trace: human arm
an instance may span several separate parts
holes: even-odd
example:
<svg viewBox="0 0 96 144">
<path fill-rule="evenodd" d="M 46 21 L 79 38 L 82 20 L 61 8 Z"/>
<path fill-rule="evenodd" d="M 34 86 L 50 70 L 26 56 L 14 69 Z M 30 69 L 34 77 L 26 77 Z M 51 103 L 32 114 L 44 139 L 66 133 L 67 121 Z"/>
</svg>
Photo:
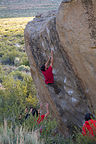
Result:
<svg viewBox="0 0 96 144">
<path fill-rule="evenodd" d="M 48 59 L 46 63 L 45 64 L 45 69 L 49 68 L 48 67 L 48 65 L 50 61 L 50 57 L 48 57 Z"/>
<path fill-rule="evenodd" d="M 42 106 L 42 103 L 40 103 L 40 108 L 38 109 L 38 113 L 39 115 L 42 108 L 43 104 Z"/>
<path fill-rule="evenodd" d="M 49 106 L 47 102 L 46 107 L 46 112 L 45 116 L 46 118 L 49 114 L 49 110 L 48 106 Z"/>
<path fill-rule="evenodd" d="M 51 50 L 51 62 L 50 66 L 53 67 L 53 50 Z"/>
</svg>

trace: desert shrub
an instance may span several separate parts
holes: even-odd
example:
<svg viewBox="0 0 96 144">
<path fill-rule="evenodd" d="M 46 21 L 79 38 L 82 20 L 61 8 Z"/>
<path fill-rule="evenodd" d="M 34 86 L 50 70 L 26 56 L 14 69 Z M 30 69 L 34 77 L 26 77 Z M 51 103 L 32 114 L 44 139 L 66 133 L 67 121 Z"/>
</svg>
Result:
<svg viewBox="0 0 96 144">
<path fill-rule="evenodd" d="M 58 130 L 58 124 L 55 118 L 53 119 L 52 120 L 51 115 L 46 118 L 38 125 L 37 121 L 38 117 L 33 117 L 31 114 L 28 118 L 24 123 L 25 128 L 29 130 L 29 131 L 33 130 L 39 132 L 40 132 L 40 138 L 43 139 L 44 139 L 44 144 L 73 144 L 72 139 L 70 138 L 66 139 L 63 137 L 64 136 L 60 134 Z"/>
<path fill-rule="evenodd" d="M 19 42 L 20 44 L 24 44 L 24 39 Z"/>
<path fill-rule="evenodd" d="M 16 80 L 17 79 L 23 81 L 24 79 L 25 76 L 26 78 L 26 73 L 25 73 L 18 71 L 14 71 L 10 73 L 9 76 L 14 76 L 12 77 Z"/>
<path fill-rule="evenodd" d="M 12 127 L 8 127 L 7 124 L 6 120 L 4 123 L 4 126 L 1 126 L 0 129 L 0 143 L 5 144 L 13 144 L 11 143 L 16 144 L 22 144 L 20 143 L 25 144 L 43 144 L 43 142 L 41 139 L 40 141 L 39 132 L 37 134 L 37 131 L 30 131 L 30 132 L 21 127 L 20 128 L 18 127 L 15 128 L 13 132 Z"/>
<path fill-rule="evenodd" d="M 14 65 L 15 56 L 16 57 L 20 54 L 15 50 L 11 51 L 12 52 L 9 51 L 2 56 L 2 62 L 1 60 L 2 64 L 4 64 Z"/>
<path fill-rule="evenodd" d="M 19 119 L 19 116 L 22 111 L 24 111 L 25 107 L 30 105 L 34 107 L 36 107 L 36 106 L 38 102 L 38 100 L 36 96 L 36 90 L 32 79 L 30 75 L 26 75 L 26 72 L 25 74 L 20 72 L 16 72 L 18 71 L 10 73 L 8 76 L 3 77 L 2 81 L 2 85 L 3 85 L 5 89 L 3 91 L 1 88 L 0 93 L 0 114 L 2 118 L 1 121 L 1 123 L 4 118 L 4 117 L 9 121 L 7 122 L 13 121 L 14 124 L 14 122 L 18 123 Z M 28 96 L 31 96 L 29 97 L 34 98 L 34 101 L 30 102 L 29 100 L 28 102 Z M 18 78 L 19 76 L 19 80 Z M 21 79 L 22 77 L 22 81 Z"/>
<path fill-rule="evenodd" d="M 76 143 L 81 144 L 96 144 L 96 136 L 92 137 L 88 136 L 83 136 L 79 131 L 76 135 Z"/>
<path fill-rule="evenodd" d="M 29 101 L 28 104 L 29 102 L 30 104 L 30 99 L 33 99 L 31 98 L 35 96 L 35 100 L 36 98 L 36 89 L 32 78 L 30 74 L 27 74 L 21 71 L 13 71 L 15 72 L 11 72 L 9 76 L 11 77 L 12 75 L 16 81 L 16 79 L 22 80 L 22 82 L 25 86 L 26 85 L 27 90 L 26 97 L 27 99 L 25 100 Z M 38 100 L 36 100 L 36 101 L 37 101 Z M 29 100 L 28 100 L 28 99 L 29 99 Z"/>
<path fill-rule="evenodd" d="M 29 66 L 21 65 L 18 67 L 17 68 L 18 71 L 23 71 L 30 72 L 30 67 Z"/>
<path fill-rule="evenodd" d="M 24 29 L 27 23 L 30 19 L 32 19 L 32 17 L 30 18 L 19 18 L 15 19 L 15 18 L 10 19 L 10 22 L 9 19 L 1 19 L 0 22 L 0 29 L 1 27 L 0 35 L 2 40 L 0 42 L 0 57 L 2 57 L 1 61 L 3 65 L 4 64 L 14 65 L 17 66 L 24 65 L 29 66 L 28 58 L 27 58 L 24 48 Z M 20 63 L 14 58 L 18 57 Z M 18 45 L 16 45 L 17 43 Z M 19 47 L 17 46 L 19 45 Z"/>
<path fill-rule="evenodd" d="M 44 119 L 44 121 L 40 123 L 40 129 L 43 131 L 39 134 L 41 134 L 41 138 L 45 138 L 44 139 L 45 144 L 73 144 L 72 139 L 71 138 L 65 139 L 63 135 L 59 133 L 61 132 L 58 131 L 58 123 L 55 118 L 53 119 L 51 118 L 51 114 L 47 119 Z"/>
<path fill-rule="evenodd" d="M 4 66 L 0 65 L 0 83 L 2 83 L 4 75 L 5 75 L 5 70 L 4 72 L 3 67 Z"/>
<path fill-rule="evenodd" d="M 27 56 L 22 56 L 20 64 L 21 65 L 29 66 L 29 62 Z"/>
<path fill-rule="evenodd" d="M 45 129 L 41 134 L 40 131 L 40 127 L 36 127 L 31 130 L 28 130 L 28 126 L 27 128 L 26 125 L 22 127 L 23 126 L 18 127 L 17 125 L 14 129 L 14 131 L 11 124 L 10 127 L 8 125 L 6 120 L 4 120 L 4 126 L 1 125 L 0 128 L 0 143 L 8 144 L 11 143 L 18 144 L 16 143 L 20 144 L 18 143 L 27 144 L 73 144 L 72 139 L 70 138 L 65 139 L 62 135 L 58 133 L 58 134 L 54 136 L 53 133 L 54 135 L 54 128 L 58 127 L 57 126 L 56 122 L 57 123 L 55 119 L 53 120 L 52 121 L 49 117 L 48 119 L 49 119 L 46 124 L 44 123 L 46 122 L 42 122 L 42 126 L 43 125 L 45 124 L 46 125 L 42 128 L 44 129 L 45 127 Z M 46 136 L 46 134 L 45 130 L 47 130 L 50 131 L 47 134 Z M 34 122 L 36 121 L 32 121 L 31 124 L 35 124 Z M 49 127 L 50 130 L 48 130 L 48 127 Z M 26 123 L 28 124 L 28 120 Z M 48 121 L 50 120 L 51 122 Z M 48 125 L 47 124 L 48 122 Z M 47 140 L 46 138 L 47 137 Z"/>
<path fill-rule="evenodd" d="M 0 51 L 0 56 L 1 58 L 4 54 L 4 51 L 2 51 L 4 50 Z"/>
<path fill-rule="evenodd" d="M 20 61 L 21 60 L 17 57 L 15 57 L 14 61 L 14 65 L 17 66 L 19 65 Z"/>
</svg>

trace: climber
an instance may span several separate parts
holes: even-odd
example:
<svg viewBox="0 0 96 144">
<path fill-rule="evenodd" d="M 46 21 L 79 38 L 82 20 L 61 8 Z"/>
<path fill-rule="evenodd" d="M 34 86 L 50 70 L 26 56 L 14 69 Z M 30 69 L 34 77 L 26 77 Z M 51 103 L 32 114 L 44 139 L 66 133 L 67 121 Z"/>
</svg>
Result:
<svg viewBox="0 0 96 144">
<path fill-rule="evenodd" d="M 53 61 L 53 50 L 51 50 L 51 63 L 49 67 L 48 66 L 50 61 L 50 57 L 48 57 L 48 59 L 46 63 L 41 66 L 41 70 L 43 75 L 44 75 L 45 79 L 45 83 L 47 84 L 54 83 L 53 72 L 52 74 Z"/>
<path fill-rule="evenodd" d="M 39 110 L 35 109 L 35 108 L 31 110 L 31 112 L 34 118 L 34 115 L 36 119 L 36 116 L 37 118 L 37 125 L 40 125 L 40 129 L 39 130 L 41 134 L 43 129 L 44 129 L 44 125 L 43 125 L 40 123 L 44 121 L 43 120 L 49 115 L 49 112 L 48 103 L 44 106 L 46 106 L 46 113 L 42 115 L 41 113 L 42 105 L 41 103 L 40 105 L 40 109 Z M 35 119 L 34 119 L 34 120 L 35 120 Z"/>
<path fill-rule="evenodd" d="M 48 103 L 44 106 L 46 106 L 46 113 L 42 115 L 40 115 L 40 112 L 42 108 L 42 104 L 40 104 L 40 109 L 38 111 L 36 108 L 32 108 L 31 106 L 29 114 L 32 114 L 33 117 L 37 117 L 38 119 L 37 118 L 37 123 L 40 124 L 44 119 L 46 117 L 50 114 L 49 113 Z"/>
<path fill-rule="evenodd" d="M 49 85 L 54 88 L 55 93 L 58 94 L 59 94 L 61 90 L 59 89 L 57 85 L 54 81 L 53 72 L 52 74 L 53 60 L 53 50 L 51 50 L 51 59 L 50 61 L 50 57 L 48 57 L 48 59 L 46 63 L 42 65 L 40 69 L 41 69 L 42 74 L 44 75 L 45 81 L 46 84 Z M 49 62 L 50 63 L 50 67 L 49 64 Z M 51 64 L 50 62 L 51 61 Z M 48 66 L 49 66 L 49 67 L 48 68 Z"/>
<path fill-rule="evenodd" d="M 40 109 L 38 111 L 38 116 L 37 123 L 40 124 L 44 119 L 46 117 L 50 114 L 49 113 L 48 103 L 44 106 L 46 106 L 46 113 L 42 115 L 40 115 L 40 112 L 42 108 L 42 104 L 40 104 Z"/>
<path fill-rule="evenodd" d="M 94 118 L 92 114 L 91 113 L 87 113 L 85 116 L 85 123 L 83 124 L 82 131 L 83 136 L 88 136 L 90 138 L 91 137 L 92 139 L 95 135 L 96 137 L 96 120 L 94 120 Z"/>
</svg>

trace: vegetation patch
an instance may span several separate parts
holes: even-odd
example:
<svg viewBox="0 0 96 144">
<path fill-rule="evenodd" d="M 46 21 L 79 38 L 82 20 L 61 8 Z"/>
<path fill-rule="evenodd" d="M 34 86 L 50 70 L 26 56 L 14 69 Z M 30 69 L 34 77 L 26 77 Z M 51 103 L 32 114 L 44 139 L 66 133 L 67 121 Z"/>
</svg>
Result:
<svg viewBox="0 0 96 144">
<path fill-rule="evenodd" d="M 0 30 L 1 28 L 0 35 L 0 59 L 1 63 L 5 65 L 5 64 L 10 65 L 14 65 L 18 66 L 23 65 L 29 66 L 29 64 L 27 56 L 24 49 L 24 29 L 28 21 L 32 20 L 34 18 L 32 17 L 28 18 L 10 18 L 0 19 Z M 17 57 L 19 58 L 19 60 L 18 64 L 14 62 Z"/>
</svg>

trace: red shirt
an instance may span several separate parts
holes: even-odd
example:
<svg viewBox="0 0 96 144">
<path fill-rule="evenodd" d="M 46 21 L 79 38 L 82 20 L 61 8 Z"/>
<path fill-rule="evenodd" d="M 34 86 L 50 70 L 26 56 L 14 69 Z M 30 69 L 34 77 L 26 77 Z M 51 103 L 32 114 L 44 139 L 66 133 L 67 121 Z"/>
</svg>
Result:
<svg viewBox="0 0 96 144">
<path fill-rule="evenodd" d="M 85 121 L 85 123 L 82 128 L 82 133 L 84 137 L 85 135 L 93 137 L 95 134 L 96 136 L 96 120 L 92 120 L 92 119 L 88 121 Z"/>
<path fill-rule="evenodd" d="M 45 82 L 46 84 L 50 83 L 54 83 L 54 80 L 52 71 L 52 67 L 50 65 L 49 67 L 46 71 L 42 71 L 43 74 L 45 78 Z"/>
<path fill-rule="evenodd" d="M 39 124 L 44 120 L 45 116 L 46 115 L 43 115 L 39 116 L 39 117 L 37 121 L 38 125 Z"/>
</svg>

